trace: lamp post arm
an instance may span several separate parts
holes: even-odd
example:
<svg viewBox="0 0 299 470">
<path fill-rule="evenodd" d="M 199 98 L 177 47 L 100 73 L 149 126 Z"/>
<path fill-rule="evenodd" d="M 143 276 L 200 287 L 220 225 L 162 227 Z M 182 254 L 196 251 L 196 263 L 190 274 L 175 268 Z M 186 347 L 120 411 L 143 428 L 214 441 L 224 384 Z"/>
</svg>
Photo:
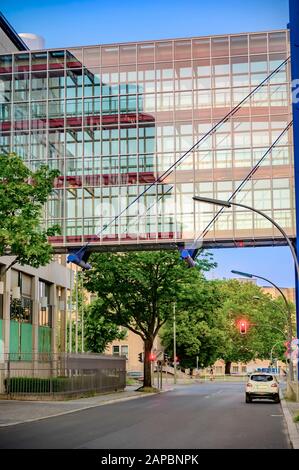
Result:
<svg viewBox="0 0 299 470">
<path fill-rule="evenodd" d="M 298 278 L 299 276 L 299 265 L 296 253 L 291 241 L 284 230 L 283 230 L 281 226 L 270 217 L 266 214 L 261 211 L 250 206 L 245 205 L 240 203 L 236 203 L 229 200 L 229 204 L 234 206 L 238 206 L 252 211 L 260 215 L 265 218 L 273 224 L 280 232 L 283 236 L 287 242 L 291 251 L 294 261 Z"/>
<path fill-rule="evenodd" d="M 275 342 L 271 349 L 270 356 L 270 360 L 272 364 L 272 357 L 274 348 L 280 343 L 284 341 L 281 340 L 277 340 L 279 341 Z"/>
<path fill-rule="evenodd" d="M 287 308 L 287 309 L 290 314 L 290 308 L 287 300 L 285 295 L 282 290 L 278 286 L 268 279 L 258 275 L 256 275 L 254 273 L 253 277 L 263 280 L 267 282 L 272 285 L 275 289 L 277 289 L 283 298 Z"/>
<path fill-rule="evenodd" d="M 282 334 L 286 340 L 287 338 L 288 340 L 288 335 L 279 328 L 272 325 L 266 324 L 264 324 L 254 323 L 250 325 L 255 326 L 274 329 L 275 329 L 281 333 L 282 333 Z"/>
</svg>

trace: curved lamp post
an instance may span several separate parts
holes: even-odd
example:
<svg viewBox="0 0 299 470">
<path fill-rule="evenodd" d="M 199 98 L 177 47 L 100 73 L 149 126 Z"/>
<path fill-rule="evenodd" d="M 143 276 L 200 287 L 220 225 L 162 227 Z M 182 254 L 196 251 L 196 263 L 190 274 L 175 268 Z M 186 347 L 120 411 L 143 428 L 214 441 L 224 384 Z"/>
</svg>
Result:
<svg viewBox="0 0 299 470">
<path fill-rule="evenodd" d="M 228 201 L 230 202 L 217 199 L 198 196 L 193 196 L 193 200 L 207 203 L 224 207 L 229 208 L 233 206 L 241 207 L 256 213 L 265 218 L 273 224 L 278 230 L 282 235 L 286 241 L 291 251 L 293 258 L 296 270 L 297 278 L 299 278 L 299 265 L 297 256 L 293 245 L 286 233 L 278 223 L 266 214 L 259 210 L 247 205 L 239 203 Z M 267 283 L 268 282 L 278 289 L 283 296 L 285 300 L 287 305 L 288 305 L 284 295 L 280 289 L 270 281 L 266 279 Z M 297 326 L 296 324 L 297 332 L 297 339 L 299 336 L 299 327 L 298 316 L 297 318 Z M 265 278 L 259 276 L 247 275 L 247 277 L 258 277 L 265 280 Z M 299 377 L 299 368 L 297 363 L 297 380 Z M 289 311 L 289 305 L 288 307 L 288 313 Z"/>
<path fill-rule="evenodd" d="M 250 206 L 245 205 L 240 203 L 226 201 L 198 196 L 193 196 L 193 200 L 198 201 L 229 208 L 232 206 L 236 206 L 241 207 L 254 212 L 260 215 L 265 218 L 269 221 L 278 229 L 285 239 L 291 251 L 294 260 L 296 271 L 299 278 L 299 265 L 296 253 L 292 243 L 286 233 L 278 223 L 276 222 L 266 214 L 261 211 Z"/>
<path fill-rule="evenodd" d="M 277 340 L 279 341 L 275 342 L 271 349 L 270 356 L 270 361 L 272 365 L 273 358 L 273 354 L 274 348 L 280 343 L 284 341 L 282 340 Z"/>
<path fill-rule="evenodd" d="M 286 307 L 287 316 L 288 334 L 288 341 L 292 342 L 292 316 L 290 306 L 285 295 L 281 289 L 272 281 L 264 277 L 254 274 L 233 270 L 230 271 L 234 274 L 235 274 L 239 275 L 243 277 L 250 278 L 250 279 L 255 278 L 263 280 L 267 282 L 273 286 L 280 294 L 284 300 Z M 290 380 L 292 381 L 294 380 L 293 365 L 291 358 L 290 360 L 289 366 L 290 370 Z"/>
</svg>

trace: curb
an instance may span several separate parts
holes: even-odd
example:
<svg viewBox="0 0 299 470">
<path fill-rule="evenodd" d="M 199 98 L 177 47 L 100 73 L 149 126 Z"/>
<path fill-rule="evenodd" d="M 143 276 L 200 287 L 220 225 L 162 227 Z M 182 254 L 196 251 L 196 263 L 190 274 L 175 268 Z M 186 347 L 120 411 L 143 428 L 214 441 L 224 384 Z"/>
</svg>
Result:
<svg viewBox="0 0 299 470">
<path fill-rule="evenodd" d="M 293 418 L 287 406 L 285 399 L 281 396 L 281 404 L 286 423 L 289 436 L 293 449 L 299 449 L 299 434 L 296 425 L 293 420 Z"/>
<path fill-rule="evenodd" d="M 11 426 L 38 421 L 50 418 L 58 417 L 64 415 L 78 412 L 97 407 L 125 401 L 147 397 L 159 394 L 160 393 L 165 393 L 174 389 L 168 389 L 166 390 L 162 390 L 158 392 L 154 393 L 149 393 L 131 396 L 127 397 L 108 400 L 102 403 L 98 403 L 86 406 L 72 410 L 64 411 L 51 415 L 28 419 L 5 424 L 0 424 L 0 428 Z"/>
</svg>

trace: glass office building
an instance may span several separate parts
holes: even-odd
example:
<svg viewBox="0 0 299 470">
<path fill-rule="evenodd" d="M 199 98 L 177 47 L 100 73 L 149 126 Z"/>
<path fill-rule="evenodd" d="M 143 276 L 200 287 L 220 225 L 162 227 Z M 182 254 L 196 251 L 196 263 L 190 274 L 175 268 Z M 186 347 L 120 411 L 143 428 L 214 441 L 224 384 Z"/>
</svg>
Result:
<svg viewBox="0 0 299 470">
<path fill-rule="evenodd" d="M 89 242 L 100 250 L 121 245 L 125 248 L 151 248 L 200 239 L 205 232 L 204 242 L 205 246 L 266 245 L 283 242 L 279 233 L 263 218 L 247 210 L 227 209 L 211 223 L 220 208 L 192 201 L 195 194 L 227 200 L 292 119 L 289 63 L 284 65 L 226 121 L 177 165 L 176 161 L 289 56 L 288 31 L 268 32 L 120 44 L 7 54 L 0 56 L 0 108 L 1 152 L 16 152 L 34 169 L 44 163 L 61 171 L 46 209 L 46 224 L 59 223 L 63 234 L 52 239 L 57 251 Z M 282 137 L 235 199 L 263 211 L 278 222 L 291 237 L 295 234 L 295 218 L 293 188 L 292 128 Z M 166 172 L 173 164 L 173 171 Z"/>
</svg>

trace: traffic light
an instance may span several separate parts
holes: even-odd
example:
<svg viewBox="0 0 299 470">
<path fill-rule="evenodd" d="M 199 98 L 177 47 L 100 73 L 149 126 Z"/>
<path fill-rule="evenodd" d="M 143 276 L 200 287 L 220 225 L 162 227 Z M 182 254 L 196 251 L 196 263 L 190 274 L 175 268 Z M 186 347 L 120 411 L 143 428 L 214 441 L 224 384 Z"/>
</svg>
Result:
<svg viewBox="0 0 299 470">
<path fill-rule="evenodd" d="M 139 362 L 143 362 L 143 354 L 141 351 L 138 355 L 138 358 Z"/>
<path fill-rule="evenodd" d="M 151 362 L 155 361 L 156 357 L 156 355 L 152 353 L 151 353 L 149 357 L 149 359 Z"/>
<path fill-rule="evenodd" d="M 248 324 L 247 320 L 243 319 L 239 321 L 239 330 L 240 334 L 246 334 L 248 329 Z"/>
</svg>

